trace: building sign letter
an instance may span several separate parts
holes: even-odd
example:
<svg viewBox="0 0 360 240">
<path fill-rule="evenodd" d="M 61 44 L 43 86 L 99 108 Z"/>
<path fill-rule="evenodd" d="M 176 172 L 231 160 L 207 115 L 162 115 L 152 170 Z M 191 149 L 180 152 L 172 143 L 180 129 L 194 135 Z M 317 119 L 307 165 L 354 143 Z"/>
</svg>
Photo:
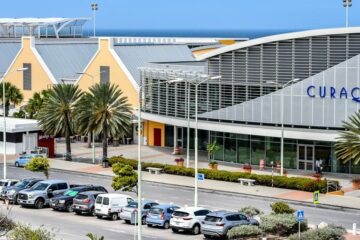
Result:
<svg viewBox="0 0 360 240">
<path fill-rule="evenodd" d="M 315 89 L 315 86 L 311 85 L 307 88 L 307 92 L 308 96 L 313 98 L 316 96 L 314 94 L 310 92 L 312 89 Z"/>
</svg>

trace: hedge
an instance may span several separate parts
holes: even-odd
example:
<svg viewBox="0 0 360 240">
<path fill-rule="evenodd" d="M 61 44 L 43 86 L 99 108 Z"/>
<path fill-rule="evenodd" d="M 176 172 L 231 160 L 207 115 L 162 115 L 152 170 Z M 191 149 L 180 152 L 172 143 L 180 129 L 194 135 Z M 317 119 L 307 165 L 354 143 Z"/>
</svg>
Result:
<svg viewBox="0 0 360 240">
<path fill-rule="evenodd" d="M 295 177 L 278 176 L 274 176 L 273 179 L 274 183 L 274 187 L 298 190 L 312 192 L 319 190 L 322 193 L 326 193 L 327 188 L 327 184 L 325 180 L 314 180 L 309 178 Z M 231 182 L 238 182 L 238 178 L 244 178 L 256 180 L 256 184 L 264 186 L 272 186 L 272 175 L 263 175 L 253 174 L 241 172 L 232 172 L 228 171 L 220 170 L 215 171 L 210 169 L 198 169 L 198 172 L 205 174 L 205 178 L 207 179 Z M 187 168 L 173 165 L 157 163 L 142 162 L 141 164 L 143 172 L 149 167 L 153 167 L 162 168 L 164 173 L 169 174 L 184 176 L 194 177 L 194 168 Z M 111 165 L 118 162 L 131 166 L 135 169 L 137 169 L 137 160 L 129 159 L 119 156 L 115 156 L 110 158 L 109 159 L 109 164 Z"/>
</svg>

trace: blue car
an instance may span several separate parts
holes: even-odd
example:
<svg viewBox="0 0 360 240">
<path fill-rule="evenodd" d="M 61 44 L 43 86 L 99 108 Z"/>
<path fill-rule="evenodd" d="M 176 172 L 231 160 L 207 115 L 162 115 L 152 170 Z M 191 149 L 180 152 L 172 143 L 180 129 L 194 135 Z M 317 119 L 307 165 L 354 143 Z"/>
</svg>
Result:
<svg viewBox="0 0 360 240">
<path fill-rule="evenodd" d="M 150 210 L 146 218 L 146 223 L 148 227 L 157 226 L 164 227 L 162 228 L 168 229 L 170 226 L 170 219 L 172 214 L 175 210 L 180 208 L 181 207 L 171 204 L 161 204 L 159 205 L 153 206 Z"/>
<path fill-rule="evenodd" d="M 44 157 L 43 155 L 39 154 L 24 154 L 26 155 L 22 155 L 18 157 L 15 161 L 15 166 L 18 167 L 24 167 L 32 158 L 37 157 Z"/>
</svg>

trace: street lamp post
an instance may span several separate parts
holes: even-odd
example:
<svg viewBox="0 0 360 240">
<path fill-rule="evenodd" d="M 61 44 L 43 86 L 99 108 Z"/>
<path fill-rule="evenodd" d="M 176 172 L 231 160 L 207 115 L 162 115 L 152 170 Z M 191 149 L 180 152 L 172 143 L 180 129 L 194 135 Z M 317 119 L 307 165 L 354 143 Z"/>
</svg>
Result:
<svg viewBox="0 0 360 240">
<path fill-rule="evenodd" d="M 95 164 L 95 134 L 93 130 L 92 135 L 92 163 Z M 104 72 L 106 71 L 100 71 L 100 73 L 94 75 L 84 72 L 77 72 L 76 74 L 89 76 L 92 80 L 92 85 L 94 85 L 94 78 Z"/>
<path fill-rule="evenodd" d="M 195 164 L 194 168 L 195 172 L 194 193 L 194 206 L 197 207 L 198 205 L 198 178 L 197 180 L 198 174 L 198 86 L 203 83 L 210 80 L 220 79 L 222 77 L 220 76 L 216 76 L 210 77 L 207 75 L 201 77 L 205 77 L 205 79 L 198 81 L 196 76 L 194 79 L 189 80 L 180 78 L 173 80 L 168 81 L 168 83 L 182 82 L 186 81 L 189 85 L 191 84 L 195 86 L 195 147 L 194 145 L 195 151 Z"/>
<path fill-rule="evenodd" d="M 343 0 L 343 6 L 345 7 L 346 17 L 346 21 L 345 19 L 346 23 L 346 27 L 348 27 L 348 22 L 349 24 L 348 17 L 349 13 L 348 15 L 349 7 L 353 6 L 352 5 L 352 0 Z"/>
<path fill-rule="evenodd" d="M 98 4 L 96 3 L 92 3 L 91 5 L 93 17 L 93 37 L 97 36 L 96 35 L 96 12 L 98 9 Z"/>
<path fill-rule="evenodd" d="M 289 81 L 283 85 L 280 85 L 281 86 L 282 90 L 281 97 L 281 107 L 280 105 L 281 111 L 281 117 L 280 115 L 281 121 L 281 147 L 280 152 L 281 150 L 280 163 L 281 167 L 280 171 L 280 175 L 283 176 L 284 170 L 284 166 L 283 168 L 284 162 L 284 91 L 283 89 L 289 85 L 297 82 L 301 80 L 297 78 Z M 278 83 L 271 81 L 267 81 L 267 83 L 277 85 L 279 85 Z"/>
<path fill-rule="evenodd" d="M 6 102 L 5 93 L 5 79 L 3 75 L 2 80 L 2 93 L 3 115 L 3 158 L 4 160 L 3 165 L 4 163 L 3 170 L 3 178 L 6 179 L 7 177 L 6 154 L 6 107 L 5 100 Z M 8 75 L 14 72 L 26 71 L 29 68 L 18 68 L 8 73 Z"/>
</svg>

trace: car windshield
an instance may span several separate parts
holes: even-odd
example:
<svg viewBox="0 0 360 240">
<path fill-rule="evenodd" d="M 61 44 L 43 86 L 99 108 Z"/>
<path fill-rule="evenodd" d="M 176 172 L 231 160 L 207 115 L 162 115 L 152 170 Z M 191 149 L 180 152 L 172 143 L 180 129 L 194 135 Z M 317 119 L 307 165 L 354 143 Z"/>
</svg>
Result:
<svg viewBox="0 0 360 240">
<path fill-rule="evenodd" d="M 7 184 L 4 182 L 0 181 L 0 186 L 5 186 Z"/>
<path fill-rule="evenodd" d="M 205 219 L 205 221 L 212 222 L 219 222 L 223 219 L 220 217 L 210 216 L 206 216 Z"/>
<path fill-rule="evenodd" d="M 23 181 L 22 181 L 15 184 L 16 187 L 21 187 L 19 188 L 25 187 L 31 182 L 29 181 L 25 181 L 27 180 Z"/>
<path fill-rule="evenodd" d="M 31 189 L 32 190 L 37 190 L 41 191 L 46 189 L 49 185 L 50 184 L 42 183 L 38 183 L 34 185 Z"/>
<path fill-rule="evenodd" d="M 162 213 L 163 211 L 163 209 L 159 208 L 151 208 L 150 211 L 151 214 L 158 215 Z"/>
<path fill-rule="evenodd" d="M 96 203 L 99 204 L 103 203 L 102 202 L 103 197 L 99 196 L 96 198 Z"/>
<path fill-rule="evenodd" d="M 77 195 L 78 191 L 70 190 L 66 191 L 64 194 L 65 196 L 69 196 L 73 197 Z"/>
<path fill-rule="evenodd" d="M 189 213 L 180 211 L 175 211 L 173 214 L 174 216 L 179 217 L 184 217 L 189 216 Z"/>
<path fill-rule="evenodd" d="M 125 207 L 132 208 L 137 208 L 138 206 L 137 202 L 129 202 L 127 206 Z"/>
<path fill-rule="evenodd" d="M 89 196 L 82 194 L 78 194 L 80 195 L 77 195 L 75 199 L 82 200 L 89 198 L 87 197 Z"/>
</svg>

